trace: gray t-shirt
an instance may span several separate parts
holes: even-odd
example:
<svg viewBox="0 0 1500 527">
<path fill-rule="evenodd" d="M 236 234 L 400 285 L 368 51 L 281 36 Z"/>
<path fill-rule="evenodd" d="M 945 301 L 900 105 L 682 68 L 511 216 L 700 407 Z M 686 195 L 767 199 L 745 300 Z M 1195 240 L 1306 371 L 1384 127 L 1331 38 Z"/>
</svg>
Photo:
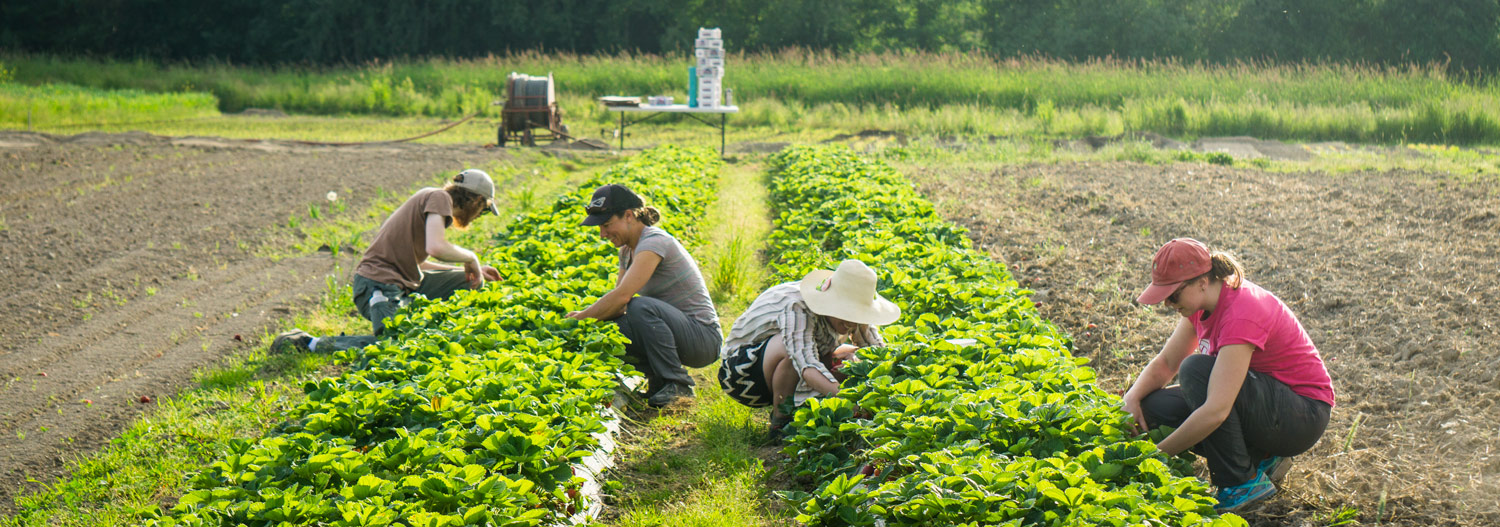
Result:
<svg viewBox="0 0 1500 527">
<path fill-rule="evenodd" d="M 624 275 L 633 261 L 635 252 L 651 252 L 661 256 L 661 261 L 638 294 L 661 300 L 681 311 L 691 319 L 713 328 L 718 331 L 720 327 L 718 316 L 696 261 L 677 240 L 660 228 L 654 227 L 645 227 L 633 252 L 629 246 L 622 246 L 619 253 L 620 265 L 620 277 Z"/>
</svg>

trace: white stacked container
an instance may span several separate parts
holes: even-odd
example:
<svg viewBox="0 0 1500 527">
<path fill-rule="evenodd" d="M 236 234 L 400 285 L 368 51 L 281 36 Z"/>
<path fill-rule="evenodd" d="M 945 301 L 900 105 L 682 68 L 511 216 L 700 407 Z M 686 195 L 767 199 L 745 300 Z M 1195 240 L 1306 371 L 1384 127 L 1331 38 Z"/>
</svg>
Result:
<svg viewBox="0 0 1500 527">
<path fill-rule="evenodd" d="M 697 104 L 701 108 L 716 108 L 721 106 L 723 89 L 724 59 L 724 52 L 720 29 L 716 28 L 700 28 L 695 43 L 696 68 L 698 80 Z"/>
</svg>

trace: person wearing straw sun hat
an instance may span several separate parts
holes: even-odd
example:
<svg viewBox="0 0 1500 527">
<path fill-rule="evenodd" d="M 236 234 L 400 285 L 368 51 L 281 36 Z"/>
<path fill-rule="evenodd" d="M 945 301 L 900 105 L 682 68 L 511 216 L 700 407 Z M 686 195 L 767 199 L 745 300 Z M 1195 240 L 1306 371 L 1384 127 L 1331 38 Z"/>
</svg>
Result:
<svg viewBox="0 0 1500 527">
<path fill-rule="evenodd" d="M 568 318 L 612 320 L 630 341 L 626 346 L 626 358 L 648 378 L 647 403 L 655 407 L 665 406 L 681 398 L 694 397 L 693 380 L 686 367 L 705 367 L 715 361 L 722 336 L 717 313 L 695 259 L 674 237 L 656 225 L 662 217 L 657 209 L 646 205 L 641 197 L 625 186 L 610 183 L 597 189 L 586 206 L 583 225 L 597 227 L 601 236 L 619 250 L 619 275 L 614 288 L 585 309 L 567 313 Z"/>
<path fill-rule="evenodd" d="M 443 188 L 425 188 L 416 192 L 394 211 L 382 225 L 354 271 L 353 299 L 359 313 L 373 323 L 372 335 L 315 337 L 299 329 L 279 334 L 273 342 L 270 350 L 279 352 L 299 350 L 325 352 L 364 347 L 377 341 L 385 331 L 384 320 L 406 305 L 410 294 L 418 293 L 432 299 L 446 298 L 462 288 L 480 288 L 486 280 L 496 281 L 501 278 L 494 267 L 482 265 L 475 253 L 448 241 L 444 233 L 449 226 L 463 230 L 485 213 L 499 214 L 494 199 L 495 184 L 487 173 L 476 168 L 458 172 Z M 431 260 L 451 262 L 462 266 L 446 265 Z"/>
<path fill-rule="evenodd" d="M 720 352 L 721 364 L 718 374 L 721 387 L 729 396 L 744 405 L 754 407 L 772 406 L 771 432 L 774 438 L 790 419 L 780 411 L 781 402 L 790 395 L 797 404 L 812 396 L 835 394 L 840 387 L 834 361 L 849 358 L 858 347 L 885 346 L 877 326 L 893 323 L 901 316 L 899 307 L 877 294 L 877 274 L 862 261 L 850 259 L 842 261 L 835 270 L 820 269 L 808 273 L 802 280 L 773 286 L 758 296 L 734 324 Z"/>
<path fill-rule="evenodd" d="M 1311 339 L 1290 309 L 1273 294 L 1245 279 L 1241 264 L 1228 253 L 1213 251 L 1197 240 L 1182 237 L 1168 242 L 1155 254 L 1150 284 L 1137 299 L 1142 304 L 1164 303 L 1179 315 L 1176 327 L 1160 352 L 1142 371 L 1122 400 L 1139 432 L 1164 426 L 1175 429 L 1158 442 L 1159 449 L 1171 456 L 1190 449 L 1206 459 L 1221 511 L 1239 511 L 1276 493 L 1275 486 L 1290 466 L 1290 457 L 1308 451 L 1326 430 L 1335 397 L 1331 379 Z M 1175 375 L 1180 384 L 1167 386 Z"/>
</svg>

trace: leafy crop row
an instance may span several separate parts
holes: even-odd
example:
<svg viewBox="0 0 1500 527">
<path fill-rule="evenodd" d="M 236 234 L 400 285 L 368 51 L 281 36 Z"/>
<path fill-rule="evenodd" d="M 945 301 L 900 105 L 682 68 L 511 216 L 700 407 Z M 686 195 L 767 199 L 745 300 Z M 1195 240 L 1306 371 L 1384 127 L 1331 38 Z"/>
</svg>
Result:
<svg viewBox="0 0 1500 527">
<path fill-rule="evenodd" d="M 963 229 L 941 219 L 904 178 L 886 165 L 861 160 L 846 148 L 794 147 L 770 159 L 773 207 L 780 212 L 770 249 L 775 274 L 789 281 L 814 268 L 831 268 L 844 258 L 859 258 L 880 272 L 880 293 L 902 307 L 902 319 L 881 329 L 889 347 L 864 350 L 841 370 L 849 375 L 837 396 L 812 400 L 797 411 L 786 451 L 795 458 L 798 475 L 816 478 L 816 491 L 784 493 L 798 505 L 799 520 L 814 525 L 1245 525 L 1238 516 L 1215 517 L 1206 485 L 1189 476 L 1183 459 L 1164 456 L 1152 443 L 1132 437 L 1118 398 L 1097 386 L 1094 371 L 1070 355 L 1067 337 L 1037 314 L 1029 297 L 1002 265 L 972 249 Z M 948 339 L 974 339 L 974 345 L 958 346 Z"/>
<path fill-rule="evenodd" d="M 574 473 L 581 460 L 597 451 L 620 375 L 632 370 L 620 360 L 625 340 L 610 324 L 568 320 L 561 315 L 584 306 L 611 288 L 616 265 L 612 247 L 599 241 L 595 230 L 577 225 L 585 198 L 603 182 L 628 184 L 662 211 L 666 228 L 690 241 L 713 195 L 719 161 L 710 152 L 664 147 L 641 154 L 556 201 L 552 208 L 519 218 L 483 257 L 506 278 L 501 282 L 439 302 L 419 300 L 389 323 L 398 335 L 363 350 L 342 352 L 353 367 L 347 374 L 306 384 L 308 399 L 275 432 L 256 442 L 238 442 L 231 454 L 205 468 L 169 515 L 152 519 L 156 525 L 295 525 L 524 526 L 565 523 L 588 505 L 578 490 L 585 479 Z"/>
</svg>

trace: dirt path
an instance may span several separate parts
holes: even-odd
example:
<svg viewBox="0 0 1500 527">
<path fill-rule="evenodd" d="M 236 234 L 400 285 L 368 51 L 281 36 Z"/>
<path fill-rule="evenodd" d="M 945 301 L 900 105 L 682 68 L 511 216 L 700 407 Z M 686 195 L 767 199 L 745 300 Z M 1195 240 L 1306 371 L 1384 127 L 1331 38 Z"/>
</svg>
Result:
<svg viewBox="0 0 1500 527">
<path fill-rule="evenodd" d="M 58 476 L 70 454 L 88 452 L 107 442 L 150 405 L 139 400 L 169 395 L 188 385 L 194 371 L 241 351 L 290 318 L 292 312 L 314 305 L 335 265 L 327 253 L 276 260 L 254 256 L 274 230 L 294 214 L 306 221 L 308 207 L 334 190 L 352 212 L 361 210 L 382 190 L 403 193 L 443 172 L 486 164 L 506 154 L 474 147 L 411 145 L 331 148 L 269 142 L 185 138 L 170 139 L 138 134 L 86 134 L 68 137 L 0 131 L 0 259 L 6 271 L 0 277 L 0 433 L 0 510 L 9 510 L 17 492 Z"/>
<path fill-rule="evenodd" d="M 1263 525 L 1324 525 L 1328 515 L 1342 507 L 1357 507 L 1361 521 L 1405 525 L 1493 525 L 1500 521 L 1500 429 L 1500 385 L 1494 344 L 1500 336 L 1500 284 L 1493 275 L 1500 266 L 1500 186 L 1492 176 L 1477 182 L 1447 175 L 1404 172 L 1336 174 L 1314 173 L 1281 174 L 1197 164 L 1158 166 L 1123 164 L 1043 165 L 986 170 L 928 167 L 907 170 L 947 216 L 971 228 L 974 240 L 1013 266 L 1017 279 L 1036 290 L 1043 314 L 1075 336 L 1078 355 L 1092 358 L 1106 388 L 1119 391 L 1158 350 L 1174 319 L 1132 302 L 1148 279 L 1150 256 L 1168 238 L 1188 235 L 1239 255 L 1250 279 L 1280 296 L 1295 311 L 1319 347 L 1334 379 L 1339 404 L 1322 442 L 1298 460 L 1283 492 L 1251 521 Z"/>
</svg>

